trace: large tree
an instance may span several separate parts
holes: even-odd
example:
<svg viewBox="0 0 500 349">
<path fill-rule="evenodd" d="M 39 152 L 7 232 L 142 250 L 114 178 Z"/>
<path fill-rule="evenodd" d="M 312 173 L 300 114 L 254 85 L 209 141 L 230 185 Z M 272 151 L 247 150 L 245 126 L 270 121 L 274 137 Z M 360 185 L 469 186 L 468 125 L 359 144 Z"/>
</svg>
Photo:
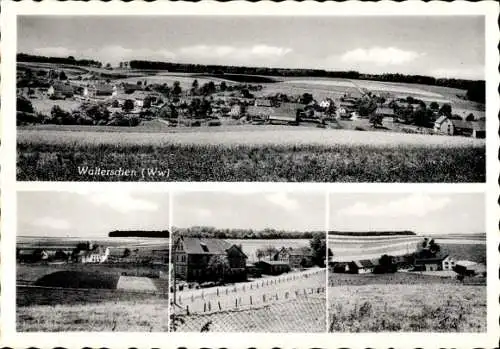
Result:
<svg viewBox="0 0 500 349">
<path fill-rule="evenodd" d="M 315 234 L 311 239 L 309 243 L 310 243 L 310 247 L 312 251 L 313 257 L 313 263 L 318 266 L 323 267 L 325 266 L 325 260 L 327 251 L 326 240 L 324 237 L 319 234 Z"/>
</svg>

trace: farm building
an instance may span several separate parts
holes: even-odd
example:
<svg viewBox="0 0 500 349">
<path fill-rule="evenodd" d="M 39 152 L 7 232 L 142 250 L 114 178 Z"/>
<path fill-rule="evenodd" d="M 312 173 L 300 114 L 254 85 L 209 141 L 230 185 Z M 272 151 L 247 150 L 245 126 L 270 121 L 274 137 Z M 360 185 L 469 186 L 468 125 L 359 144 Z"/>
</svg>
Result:
<svg viewBox="0 0 500 349">
<path fill-rule="evenodd" d="M 334 262 L 330 264 L 332 272 L 335 273 L 346 273 L 348 270 L 348 263 L 344 262 Z"/>
<path fill-rule="evenodd" d="M 485 276 L 486 274 L 486 265 L 477 263 L 475 262 L 465 260 L 461 260 L 456 262 L 456 265 L 453 270 L 459 274 L 467 276 Z"/>
<path fill-rule="evenodd" d="M 442 261 L 442 270 L 453 270 L 456 264 L 455 258 L 448 256 Z"/>
<path fill-rule="evenodd" d="M 117 87 L 109 84 L 92 84 L 85 87 L 84 86 L 83 92 L 83 96 L 87 98 L 105 97 L 109 97 L 116 96 L 117 94 Z"/>
<path fill-rule="evenodd" d="M 385 107 L 378 107 L 375 112 L 378 115 L 380 115 L 384 117 L 395 117 L 395 114 L 393 108 Z"/>
<path fill-rule="evenodd" d="M 221 239 L 203 238 L 179 237 L 173 245 L 173 261 L 175 265 L 175 275 L 178 277 L 187 281 L 199 281 L 211 278 L 223 278 L 237 280 L 242 280 L 246 279 L 246 263 L 247 257 L 240 247 Z M 209 266 L 224 263 L 224 260 L 227 264 L 227 270 L 219 269 L 215 269 L 209 272 Z M 216 260 L 223 261 L 220 263 L 215 263 Z"/>
<path fill-rule="evenodd" d="M 450 260 L 446 254 L 439 254 L 434 257 L 430 258 L 415 258 L 413 263 L 415 272 L 416 271 L 436 271 L 443 270 L 443 262 L 448 259 L 448 262 L 452 261 Z"/>
<path fill-rule="evenodd" d="M 62 99 L 69 98 L 73 97 L 74 93 L 74 89 L 71 85 L 58 82 L 53 84 L 49 87 L 47 91 L 47 95 L 51 98 L 56 99 Z"/>
<path fill-rule="evenodd" d="M 246 111 L 249 118 L 254 119 L 268 120 L 270 116 L 274 113 L 274 109 L 269 107 L 253 106 L 249 106 Z"/>
<path fill-rule="evenodd" d="M 262 274 L 271 275 L 278 275 L 287 272 L 289 272 L 291 269 L 288 263 L 287 262 L 277 261 L 260 261 L 255 263 L 255 266 L 261 270 Z"/>
<path fill-rule="evenodd" d="M 257 107 L 272 107 L 272 103 L 270 99 L 264 98 L 257 98 L 255 101 L 254 105 Z"/>
<path fill-rule="evenodd" d="M 78 263 L 102 263 L 106 262 L 110 253 L 109 248 L 105 247 L 98 246 L 91 249 L 78 251 L 74 257 Z"/>
<path fill-rule="evenodd" d="M 307 247 L 299 248 L 293 249 L 295 248 L 287 248 L 283 247 L 276 253 L 273 259 L 276 261 L 286 262 L 292 268 L 311 267 L 313 264 L 312 258 L 313 258 L 312 250 Z"/>
<path fill-rule="evenodd" d="M 485 122 L 481 121 L 469 122 L 459 118 L 458 116 L 451 118 L 445 116 L 441 116 L 435 121 L 434 128 L 435 131 L 449 135 L 458 135 L 471 136 L 475 138 L 485 138 L 486 134 L 485 126 Z"/>
<path fill-rule="evenodd" d="M 379 265 L 378 258 L 377 260 L 375 259 L 371 260 L 365 259 L 367 260 L 359 260 L 350 262 L 347 267 L 348 269 L 347 271 L 350 273 L 358 274 L 373 273 L 374 269 Z"/>
</svg>

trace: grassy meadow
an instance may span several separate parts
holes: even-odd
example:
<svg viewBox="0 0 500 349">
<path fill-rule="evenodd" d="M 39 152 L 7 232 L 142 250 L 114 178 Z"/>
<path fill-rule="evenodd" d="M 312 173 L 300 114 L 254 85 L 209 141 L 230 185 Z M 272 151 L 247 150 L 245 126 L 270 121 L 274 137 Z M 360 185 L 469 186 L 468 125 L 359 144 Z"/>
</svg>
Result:
<svg viewBox="0 0 500 349">
<path fill-rule="evenodd" d="M 45 305 L 17 306 L 17 331 L 22 332 L 34 331 L 39 332 L 91 331 L 96 332 L 102 331 L 107 332 L 113 331 L 120 332 L 166 332 L 168 328 L 168 300 L 152 296 L 148 296 L 143 299 L 137 300 L 137 293 L 127 299 L 125 295 L 118 301 L 114 299 L 103 300 L 99 303 L 93 303 Z M 66 296 L 76 298 L 77 293 L 72 292 Z"/>
<path fill-rule="evenodd" d="M 483 142 L 467 138 L 376 133 L 370 132 L 326 130 L 295 131 L 173 133 L 158 134 L 132 133 L 30 131 L 18 132 L 17 179 L 22 181 L 49 180 L 68 181 L 206 181 L 335 182 L 485 182 L 485 146 Z M 123 168 L 137 171 L 137 176 L 121 176 L 105 177 L 78 174 L 78 168 L 83 166 L 111 169 Z M 141 168 L 156 168 L 169 171 L 168 178 L 161 176 L 140 176 Z"/>
<path fill-rule="evenodd" d="M 329 332 L 390 332 L 394 331 L 407 332 L 486 332 L 486 313 L 487 309 L 486 294 L 486 286 L 474 286 L 452 285 L 424 284 L 406 285 L 385 284 L 357 286 L 340 286 L 329 288 L 328 292 L 329 304 Z"/>
</svg>

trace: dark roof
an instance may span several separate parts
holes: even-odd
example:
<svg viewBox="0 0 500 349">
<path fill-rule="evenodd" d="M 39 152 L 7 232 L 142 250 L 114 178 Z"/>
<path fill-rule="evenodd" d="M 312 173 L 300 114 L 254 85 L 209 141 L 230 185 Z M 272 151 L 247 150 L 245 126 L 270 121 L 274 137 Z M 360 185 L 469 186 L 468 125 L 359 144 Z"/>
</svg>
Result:
<svg viewBox="0 0 500 349">
<path fill-rule="evenodd" d="M 65 84 L 58 82 L 56 82 L 51 86 L 55 89 L 53 90 L 58 92 L 65 93 L 72 93 L 74 92 L 74 88 L 70 85 Z"/>
<path fill-rule="evenodd" d="M 472 123 L 459 119 L 461 120 L 455 119 L 450 119 L 451 124 L 452 123 L 455 128 L 466 129 L 472 129 Z"/>
<path fill-rule="evenodd" d="M 182 242 L 185 252 L 189 254 L 225 254 L 227 249 L 229 249 L 232 245 L 226 241 L 222 239 L 206 238 L 202 238 L 182 237 Z"/>
<path fill-rule="evenodd" d="M 358 260 L 351 263 L 353 263 L 359 268 L 371 268 L 375 266 L 372 262 L 371 260 Z"/>
<path fill-rule="evenodd" d="M 476 122 L 472 122 L 472 128 L 477 131 L 485 131 L 486 129 L 485 130 L 486 123 L 483 121 L 474 121 Z"/>
</svg>

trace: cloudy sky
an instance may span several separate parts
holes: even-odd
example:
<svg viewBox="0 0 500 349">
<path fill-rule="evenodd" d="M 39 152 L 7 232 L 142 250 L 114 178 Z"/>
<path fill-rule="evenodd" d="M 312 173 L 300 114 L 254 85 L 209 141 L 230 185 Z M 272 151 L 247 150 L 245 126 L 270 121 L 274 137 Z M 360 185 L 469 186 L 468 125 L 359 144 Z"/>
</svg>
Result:
<svg viewBox="0 0 500 349">
<path fill-rule="evenodd" d="M 353 193 L 349 194 L 330 194 L 330 229 L 341 231 L 395 230 L 411 230 L 416 232 L 429 234 L 436 233 L 442 234 L 449 233 L 485 233 L 485 194 L 470 193 L 462 194 L 426 194 L 422 193 L 408 194 L 380 194 L 376 193 L 366 194 Z"/>
<path fill-rule="evenodd" d="M 178 227 L 203 226 L 210 226 L 218 228 L 245 228 L 260 229 L 269 228 L 300 231 L 313 230 L 325 231 L 325 196 L 321 193 L 293 193 L 279 192 L 249 193 L 205 192 L 191 192 L 187 193 L 177 193 L 173 195 L 172 225 Z"/>
<path fill-rule="evenodd" d="M 191 63 L 281 67 L 290 68 L 315 68 L 331 70 L 356 70 L 366 73 L 396 72 L 410 74 L 422 74 L 441 77 L 484 79 L 484 18 L 476 16 L 451 16 L 335 17 L 197 17 L 193 16 L 187 17 L 114 17 L 99 16 L 72 17 L 24 16 L 18 19 L 18 52 L 55 56 L 69 56 L 93 58 L 114 64 L 122 60 L 143 59 Z"/>
<path fill-rule="evenodd" d="M 120 190 L 102 190 L 98 192 L 58 192 L 52 191 L 18 192 L 18 223 L 17 232 L 18 236 L 79 237 L 106 237 L 111 230 L 166 230 L 170 227 L 168 222 L 169 212 L 169 198 L 167 193 L 133 193 L 120 188 Z"/>
</svg>

